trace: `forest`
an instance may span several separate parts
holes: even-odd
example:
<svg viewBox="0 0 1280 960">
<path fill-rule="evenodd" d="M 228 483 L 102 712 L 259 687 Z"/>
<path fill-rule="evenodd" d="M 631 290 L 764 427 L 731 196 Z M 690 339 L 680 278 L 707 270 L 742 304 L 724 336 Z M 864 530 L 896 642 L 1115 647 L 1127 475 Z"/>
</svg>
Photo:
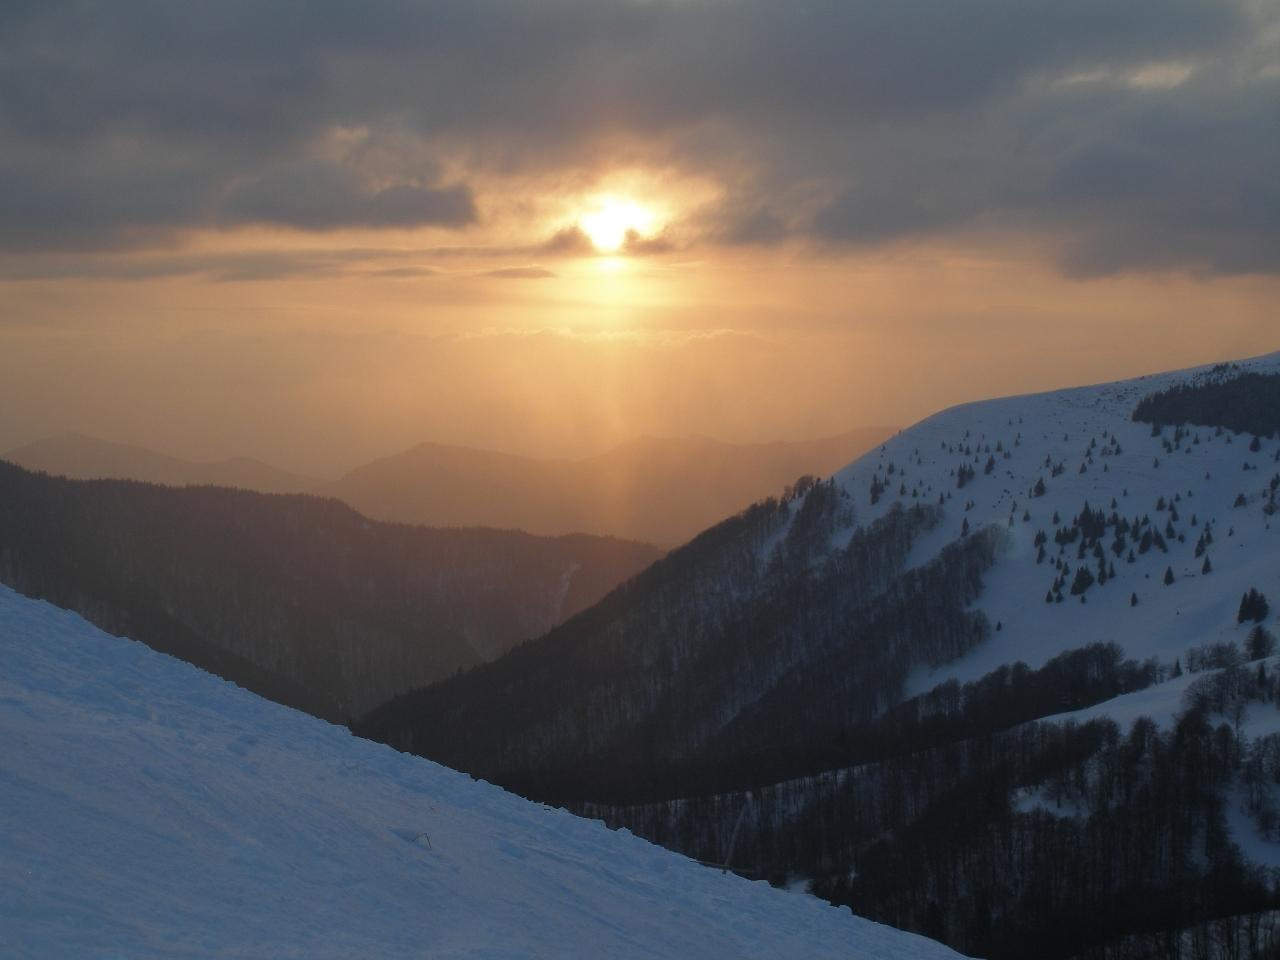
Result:
<svg viewBox="0 0 1280 960">
<path fill-rule="evenodd" d="M 745 790 L 631 806 L 583 803 L 572 808 L 708 862 L 778 883 L 808 877 L 811 891 L 866 916 L 942 940 L 971 955 L 997 958 L 1099 956 L 1180 958 L 1183 945 L 1187 929 L 1201 935 L 1223 916 L 1258 916 L 1280 905 L 1275 877 L 1244 863 L 1224 824 L 1224 796 L 1244 785 L 1257 825 L 1273 833 L 1280 822 L 1275 797 L 1280 779 L 1280 736 L 1244 743 L 1214 707 L 1231 710 L 1249 701 L 1276 700 L 1277 684 L 1241 668 L 1227 680 L 1214 673 L 1188 696 L 1187 708 L 1171 731 L 1143 719 L 1124 735 L 1113 721 L 1004 723 L 1031 711 L 1007 713 L 1007 694 L 1026 704 L 1059 679 L 1071 680 L 1083 701 L 1106 696 L 1107 690 L 1154 682 L 1160 671 L 1152 665 L 1118 661 L 1113 649 L 1097 646 L 1066 655 L 1041 671 L 1003 670 L 961 688 L 925 697 L 933 724 L 887 722 L 887 742 L 867 752 L 863 763 Z M 1266 956 L 1273 939 L 1212 956 Z M 1117 955 L 1113 947 L 1128 937 L 1132 952 Z M 925 708 L 923 703 L 905 714 L 914 720 Z"/>
<path fill-rule="evenodd" d="M 1268 373 L 1238 372 L 1230 364 L 1214 368 L 1209 379 L 1179 385 L 1147 396 L 1138 403 L 1133 413 L 1133 420 L 1160 426 L 1187 423 L 1268 437 L 1280 430 L 1280 374 Z"/>
<path fill-rule="evenodd" d="M 985 530 L 947 547 L 940 556 L 919 568 L 906 569 L 907 554 L 916 537 L 938 521 L 934 507 L 897 508 L 866 528 L 852 526 L 853 504 L 833 484 L 807 482 L 780 500 L 765 501 L 680 548 L 592 610 L 488 665 L 393 701 L 356 722 L 355 731 L 500 782 L 558 794 L 574 780 L 595 799 L 618 790 L 689 788 L 666 779 L 708 763 L 725 763 L 766 750 L 785 752 L 866 719 L 897 702 L 903 681 L 914 666 L 950 661 L 981 641 L 990 629 L 984 616 L 967 608 L 981 588 L 981 574 L 993 562 L 1000 531 Z M 661 769 L 664 783 L 644 784 Z"/>
</svg>

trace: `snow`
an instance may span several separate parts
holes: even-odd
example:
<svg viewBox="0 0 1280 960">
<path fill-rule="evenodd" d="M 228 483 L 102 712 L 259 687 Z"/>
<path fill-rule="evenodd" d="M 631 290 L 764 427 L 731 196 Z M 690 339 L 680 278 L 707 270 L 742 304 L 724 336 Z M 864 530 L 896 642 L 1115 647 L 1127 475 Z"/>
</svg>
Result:
<svg viewBox="0 0 1280 960">
<path fill-rule="evenodd" d="M 1219 671 L 1208 670 L 1195 673 L 1186 672 L 1181 676 L 1083 709 L 1044 717 L 1045 722 L 1074 721 L 1080 723 L 1102 718 L 1110 718 L 1123 730 L 1127 730 L 1138 718 L 1147 717 L 1166 730 L 1171 728 L 1185 708 L 1185 693 L 1197 680 L 1210 677 Z M 1280 710 L 1273 704 L 1254 701 L 1248 703 L 1240 729 L 1242 736 L 1252 739 L 1280 732 Z M 1280 668 L 1280 657 L 1272 657 L 1264 661 L 1269 674 Z M 1256 671 L 1258 663 L 1244 663 L 1245 670 Z M 1225 718 L 1211 718 L 1214 723 L 1225 722 Z"/>
<path fill-rule="evenodd" d="M 519 798 L 445 768 L 350 736 L 345 730 L 276 705 L 135 642 L 106 635 L 77 616 L 0 588 L 0 939 L 6 958 L 321 958 L 716 957 L 847 957 L 922 960 L 958 956 L 940 944 L 865 920 L 827 904 L 707 869 L 632 836 Z"/>
<path fill-rule="evenodd" d="M 1254 864 L 1273 870 L 1280 870 L 1280 844 L 1266 838 L 1247 812 L 1247 800 L 1243 790 L 1238 789 L 1231 792 L 1224 807 L 1224 818 L 1233 841 L 1237 844 L 1246 860 Z"/>
<path fill-rule="evenodd" d="M 1116 642 L 1136 660 L 1154 656 L 1170 664 L 1190 647 L 1229 640 L 1241 643 L 1249 628 L 1235 623 L 1240 595 L 1252 586 L 1280 602 L 1280 513 L 1271 524 L 1262 511 L 1258 493 L 1280 467 L 1274 460 L 1280 442 L 1265 439 L 1258 453 L 1248 451 L 1249 437 L 1193 426 L 1182 450 L 1168 455 L 1148 424 L 1131 421 L 1132 408 L 1146 395 L 1210 373 L 1206 367 L 1121 382 L 968 404 L 946 410 L 903 432 L 835 475 L 849 493 L 864 524 L 884 514 L 894 501 L 937 505 L 940 493 L 950 493 L 941 524 L 917 542 L 910 562 L 921 565 L 958 537 L 965 518 L 973 531 L 992 523 L 1008 533 L 976 607 L 1003 628 L 964 657 L 933 669 L 921 668 L 908 680 L 906 696 L 922 693 L 951 678 L 965 683 L 1018 659 L 1036 668 L 1061 652 L 1095 642 Z M 1110 515 L 1113 497 L 1122 517 L 1149 515 L 1155 528 L 1163 530 L 1170 514 L 1156 511 L 1157 499 L 1176 496 L 1185 543 L 1170 542 L 1167 555 L 1154 548 L 1131 564 L 1107 551 L 1117 573 L 1115 580 L 1088 590 L 1086 604 L 1069 595 L 1063 604 L 1045 604 L 1044 597 L 1054 577 L 1055 528 L 1069 524 L 1085 503 Z M 1206 521 L 1213 521 L 1212 572 L 1204 575 L 1193 547 Z M 1237 363 L 1238 371 L 1280 372 L 1280 353 Z M 876 506 L 868 500 L 873 475 L 883 478 L 890 463 L 896 468 L 887 493 Z M 1041 529 L 1048 535 L 1046 563 L 1036 565 L 1034 536 Z M 974 479 L 959 489 L 953 471 L 966 462 L 975 469 Z M 993 473 L 985 476 L 986 446 L 1002 445 Z M 1109 434 L 1118 440 L 1121 453 L 1101 456 Z M 1098 441 L 1086 473 L 1078 473 L 1092 439 Z M 1048 487 L 1044 497 L 1030 496 L 1041 476 Z M 1066 469 L 1055 478 L 1045 466 L 1046 458 Z M 1073 545 L 1062 556 L 1074 569 L 1078 563 Z M 1241 491 L 1251 495 L 1247 507 L 1232 506 Z M 1163 585 L 1166 566 L 1173 569 L 1177 582 Z M 908 496 L 898 495 L 904 472 Z"/>
<path fill-rule="evenodd" d="M 1185 658 L 1188 648 L 1229 641 L 1241 646 L 1252 625 L 1235 622 L 1241 595 L 1254 586 L 1273 601 L 1268 626 L 1276 633 L 1280 595 L 1280 513 L 1274 526 L 1261 510 L 1260 492 L 1279 469 L 1276 438 L 1263 440 L 1261 451 L 1249 452 L 1249 437 L 1192 425 L 1180 449 L 1168 454 L 1162 445 L 1174 429 L 1154 438 L 1149 424 L 1132 422 L 1132 410 L 1145 395 L 1216 375 L 1206 367 L 1113 383 L 974 403 L 948 409 L 905 431 L 836 474 L 865 524 L 886 513 L 894 502 L 935 505 L 947 493 L 942 523 L 915 543 L 909 563 L 923 565 L 959 536 L 966 518 L 972 531 L 993 524 L 1007 533 L 975 607 L 1002 628 L 969 653 L 949 663 L 917 669 L 906 683 L 905 696 L 920 694 L 951 678 L 967 683 L 1016 660 L 1038 668 L 1057 654 L 1097 642 L 1115 642 L 1133 659 L 1157 658 L 1166 665 Z M 1163 531 L 1170 514 L 1156 511 L 1157 499 L 1176 497 L 1183 542 L 1169 541 L 1167 554 L 1154 548 L 1131 564 L 1107 550 L 1117 577 L 1086 592 L 1086 602 L 1068 595 L 1063 603 L 1045 604 L 1044 596 L 1054 578 L 1055 529 L 1069 525 L 1085 504 L 1126 518 L 1150 516 L 1154 528 Z M 1111 717 L 1124 731 L 1143 715 L 1168 728 L 1183 709 L 1185 689 L 1206 673 L 1190 674 L 1078 711 L 1046 718 L 1047 722 Z M 1280 867 L 1280 845 L 1263 838 L 1235 794 L 1226 803 L 1228 826 L 1246 858 L 1265 867 Z M 1269 704 L 1250 703 L 1240 732 L 1248 739 L 1280 732 L 1280 710 Z M 1212 571 L 1204 575 L 1194 545 L 1207 520 L 1213 524 Z M 1237 363 L 1231 372 L 1280 373 L 1280 352 Z M 1015 799 L 1018 810 L 1042 807 L 1062 816 L 1074 815 L 1031 790 Z M 869 505 L 872 477 L 885 480 L 890 463 L 896 469 L 879 504 Z M 1034 538 L 1039 529 L 1048 535 L 1046 562 L 1037 565 Z M 974 468 L 974 478 L 960 489 L 954 472 L 964 463 Z M 993 473 L 985 475 L 986 447 L 1000 444 Z M 1073 544 L 1061 556 L 1074 568 L 1079 564 Z M 1041 498 L 1030 495 L 1041 477 L 1048 488 Z M 1175 583 L 1163 584 L 1165 567 L 1173 568 Z M 1241 492 L 1250 499 L 1244 508 L 1233 505 Z M 1055 478 L 1045 460 L 1065 468 Z M 1115 440 L 1121 452 L 1103 455 Z"/>
</svg>

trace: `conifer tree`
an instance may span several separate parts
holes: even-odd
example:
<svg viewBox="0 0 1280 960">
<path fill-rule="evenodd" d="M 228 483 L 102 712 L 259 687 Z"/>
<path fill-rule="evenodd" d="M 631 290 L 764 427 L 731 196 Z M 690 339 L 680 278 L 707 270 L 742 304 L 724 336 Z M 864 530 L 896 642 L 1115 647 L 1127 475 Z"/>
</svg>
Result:
<svg viewBox="0 0 1280 960">
<path fill-rule="evenodd" d="M 1245 643 L 1247 655 L 1250 660 L 1258 660 L 1272 655 L 1275 651 L 1276 642 L 1274 637 L 1262 624 L 1258 624 L 1249 633 Z"/>
</svg>

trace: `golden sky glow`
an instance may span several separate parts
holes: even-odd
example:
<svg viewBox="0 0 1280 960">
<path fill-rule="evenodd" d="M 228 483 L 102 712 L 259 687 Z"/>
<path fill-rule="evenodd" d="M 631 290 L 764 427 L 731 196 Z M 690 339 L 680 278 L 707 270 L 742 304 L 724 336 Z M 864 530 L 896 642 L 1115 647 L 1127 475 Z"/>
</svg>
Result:
<svg viewBox="0 0 1280 960">
<path fill-rule="evenodd" d="M 427 439 L 536 454 L 583 454 L 639 434 L 706 434 L 739 441 L 813 437 L 867 424 L 906 424 L 950 403 L 1280 350 L 1280 243 L 1273 176 L 1280 162 L 1272 115 L 1280 90 L 1280 12 L 1273 3 L 1138 0 L 1136 4 L 872 3 L 797 6 L 769 0 L 710 2 L 468 0 L 448 7 L 410 2 L 359 13 L 325 7 L 299 32 L 287 8 L 269 4 L 67 6 L 56 0 L 16 6 L 0 36 L 9 82 L 0 106 L 0 449 L 71 430 L 199 458 L 248 454 L 299 470 L 328 474 Z"/>
<path fill-rule="evenodd" d="M 0 331 L 0 444 L 6 448 L 67 429 L 197 457 L 248 454 L 310 473 L 329 474 L 427 439 L 543 455 L 583 455 L 636 435 L 704 434 L 742 441 L 821 436 L 863 424 L 906 424 L 948 404 L 1003 393 L 1044 389 L 1280 349 L 1274 310 L 1280 287 L 1271 279 L 1128 275 L 1082 281 L 1063 278 L 1022 237 L 982 237 L 834 257 L 795 247 L 725 251 L 709 246 L 636 256 L 602 256 L 591 248 L 551 254 L 437 250 L 439 237 L 419 236 L 376 248 L 358 234 L 325 248 L 306 236 L 202 237 L 187 254 L 208 273 L 160 275 L 173 265 L 139 252 L 121 255 L 142 277 L 57 278 L 0 284 L 5 325 Z M 286 275 L 256 278 L 246 265 L 274 265 Z"/>
</svg>

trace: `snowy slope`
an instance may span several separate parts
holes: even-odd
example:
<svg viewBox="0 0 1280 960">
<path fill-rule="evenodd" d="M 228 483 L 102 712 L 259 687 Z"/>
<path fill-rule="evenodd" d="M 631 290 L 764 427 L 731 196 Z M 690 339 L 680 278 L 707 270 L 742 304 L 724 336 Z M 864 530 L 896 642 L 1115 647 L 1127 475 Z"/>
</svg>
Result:
<svg viewBox="0 0 1280 960">
<path fill-rule="evenodd" d="M 1145 395 L 1211 374 L 1209 367 L 1102 385 L 974 403 L 946 410 L 905 431 L 835 475 L 853 498 L 861 523 L 883 515 L 894 501 L 936 504 L 946 494 L 944 522 L 915 547 L 914 559 L 922 563 L 959 535 L 966 519 L 971 530 L 994 523 L 1007 532 L 1004 547 L 977 604 L 1001 630 L 960 660 L 913 675 L 906 694 L 920 693 L 947 679 L 973 680 L 1003 664 L 1020 660 L 1035 668 L 1060 652 L 1095 642 L 1115 641 L 1133 658 L 1156 656 L 1169 665 L 1193 645 L 1243 639 L 1248 629 L 1235 623 L 1241 594 L 1251 586 L 1280 600 L 1280 524 L 1272 525 L 1262 511 L 1259 493 L 1276 471 L 1277 440 L 1263 440 L 1261 451 L 1249 452 L 1249 437 L 1193 426 L 1177 452 L 1167 453 L 1162 445 L 1175 431 L 1153 438 L 1150 424 L 1132 422 L 1132 409 Z M 1086 604 L 1069 595 L 1062 604 L 1045 604 L 1044 597 L 1054 578 L 1055 527 L 1069 524 L 1085 504 L 1127 517 L 1147 515 L 1162 532 L 1171 514 L 1157 511 L 1157 500 L 1175 498 L 1179 519 L 1173 524 L 1186 542 L 1169 541 L 1167 554 L 1155 548 L 1130 564 L 1108 552 L 1117 578 L 1088 590 Z M 1204 576 L 1194 545 L 1207 520 L 1213 523 L 1212 572 Z M 1234 372 L 1280 372 L 1280 353 L 1238 363 Z M 1049 536 L 1047 562 L 1037 565 L 1034 538 L 1041 529 Z M 959 489 L 955 472 L 966 464 L 974 469 L 974 478 Z M 888 489 L 874 506 L 869 491 L 877 477 Z M 1078 563 L 1073 544 L 1061 555 L 1074 568 Z M 1172 567 L 1177 582 L 1164 586 L 1165 567 Z M 1031 496 L 1041 477 L 1047 486 L 1043 497 Z M 996 461 L 992 473 L 985 474 L 989 446 Z M 1247 506 L 1232 506 L 1241 492 L 1249 497 Z M 1057 477 L 1046 463 L 1063 467 Z"/>
<path fill-rule="evenodd" d="M 134 642 L 105 635 L 75 615 L 0 588 L 0 951 L 5 957 L 335 957 L 612 957 L 780 957 L 939 958 L 957 955 L 936 943 L 854 917 L 846 911 L 704 868 L 631 836 L 520 799 L 442 767 L 351 737 L 345 730 L 275 705 Z"/>
</svg>

